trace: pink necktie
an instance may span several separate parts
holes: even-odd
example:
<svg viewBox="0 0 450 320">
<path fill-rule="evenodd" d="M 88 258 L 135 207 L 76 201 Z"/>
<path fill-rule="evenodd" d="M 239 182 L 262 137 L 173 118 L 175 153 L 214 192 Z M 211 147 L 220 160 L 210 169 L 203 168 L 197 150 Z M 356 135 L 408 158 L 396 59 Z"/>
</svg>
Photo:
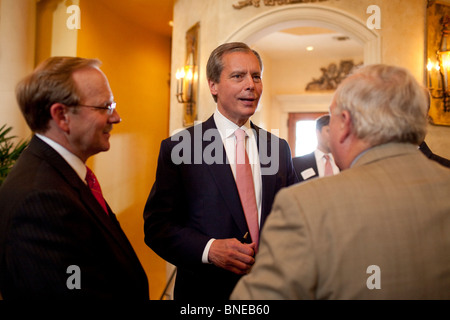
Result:
<svg viewBox="0 0 450 320">
<path fill-rule="evenodd" d="M 324 176 L 329 176 L 333 175 L 333 171 L 332 166 L 330 160 L 330 156 L 327 154 L 325 154 L 324 157 L 326 159 L 325 166 L 325 171 Z"/>
<path fill-rule="evenodd" d="M 251 167 L 249 161 L 245 148 L 245 139 L 246 133 L 240 129 L 235 130 L 236 142 L 236 182 L 239 194 L 252 240 L 258 247 L 259 239 L 258 212 L 257 208 L 255 193 Z"/>
<path fill-rule="evenodd" d="M 87 170 L 86 177 L 86 181 L 92 193 L 96 199 L 102 207 L 107 214 L 108 214 L 108 212 L 105 201 L 102 194 L 101 188 L 96 177 L 92 171 L 86 166 Z"/>
</svg>

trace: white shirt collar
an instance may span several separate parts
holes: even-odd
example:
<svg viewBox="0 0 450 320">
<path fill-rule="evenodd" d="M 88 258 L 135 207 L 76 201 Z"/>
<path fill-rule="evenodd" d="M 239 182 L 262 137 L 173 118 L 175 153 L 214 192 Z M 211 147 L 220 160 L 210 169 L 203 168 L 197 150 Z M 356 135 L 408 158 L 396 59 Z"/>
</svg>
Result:
<svg viewBox="0 0 450 320">
<path fill-rule="evenodd" d="M 213 116 L 216 126 L 223 140 L 224 139 L 234 136 L 234 133 L 236 129 L 240 128 L 246 132 L 249 137 L 253 137 L 253 130 L 251 130 L 250 120 L 247 120 L 247 121 L 243 126 L 239 127 L 233 122 L 231 121 L 222 114 L 220 112 L 217 107 Z"/>
<path fill-rule="evenodd" d="M 86 174 L 87 170 L 85 165 L 82 160 L 62 146 L 56 142 L 49 138 L 40 134 L 35 133 L 35 135 L 46 143 L 51 147 L 59 154 L 63 157 L 66 162 L 73 168 L 82 181 L 85 181 Z"/>
<path fill-rule="evenodd" d="M 314 153 L 315 153 L 316 159 L 318 161 L 323 161 L 323 158 L 326 153 L 325 153 L 322 151 L 318 149 L 316 149 Z M 332 159 L 334 163 L 334 159 L 332 153 L 328 153 L 328 156 L 329 154 L 331 161 Z"/>
</svg>

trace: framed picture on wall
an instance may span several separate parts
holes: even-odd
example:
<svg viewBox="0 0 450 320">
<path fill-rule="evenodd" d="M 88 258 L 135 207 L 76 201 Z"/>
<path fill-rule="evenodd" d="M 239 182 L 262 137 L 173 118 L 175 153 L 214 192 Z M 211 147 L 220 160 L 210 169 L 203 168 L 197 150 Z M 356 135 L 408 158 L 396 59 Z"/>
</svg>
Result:
<svg viewBox="0 0 450 320">
<path fill-rule="evenodd" d="M 426 85 L 430 93 L 430 100 L 429 119 L 432 124 L 450 126 L 450 32 L 450 1 L 444 1 L 428 0 L 427 9 L 427 42 L 426 51 L 427 55 L 426 68 Z"/>
</svg>

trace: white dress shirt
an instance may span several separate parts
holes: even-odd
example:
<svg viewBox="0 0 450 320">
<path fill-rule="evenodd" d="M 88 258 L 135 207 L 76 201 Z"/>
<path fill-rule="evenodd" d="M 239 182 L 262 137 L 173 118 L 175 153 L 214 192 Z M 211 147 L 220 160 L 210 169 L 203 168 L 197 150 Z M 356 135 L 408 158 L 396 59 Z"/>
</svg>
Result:
<svg viewBox="0 0 450 320">
<path fill-rule="evenodd" d="M 258 213 L 258 218 L 259 224 L 261 219 L 262 184 L 261 170 L 260 166 L 258 148 L 255 134 L 250 125 L 249 119 L 243 126 L 239 127 L 220 113 L 217 107 L 213 116 L 217 128 L 221 137 L 225 149 L 226 155 L 234 176 L 236 175 L 236 138 L 234 134 L 235 130 L 239 128 L 245 131 L 247 135 L 246 144 L 246 149 L 251 167 L 253 176 Z M 212 243 L 216 239 L 211 239 L 205 247 L 202 257 L 203 263 L 209 263 L 208 259 L 209 249 Z"/>
<path fill-rule="evenodd" d="M 318 170 L 318 173 L 319 177 L 323 177 L 325 172 L 325 166 L 326 160 L 324 157 L 325 153 L 322 151 L 318 149 L 317 148 L 314 152 Z M 333 170 L 333 174 L 336 174 L 340 172 L 339 168 L 337 166 L 334 161 L 333 155 L 330 153 L 328 153 L 332 167 Z"/>
</svg>

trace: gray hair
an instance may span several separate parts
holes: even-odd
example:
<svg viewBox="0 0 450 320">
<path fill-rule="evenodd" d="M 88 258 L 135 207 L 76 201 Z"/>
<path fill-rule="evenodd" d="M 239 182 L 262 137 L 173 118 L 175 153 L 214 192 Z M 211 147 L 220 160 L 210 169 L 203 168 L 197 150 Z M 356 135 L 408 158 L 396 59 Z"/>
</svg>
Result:
<svg viewBox="0 0 450 320">
<path fill-rule="evenodd" d="M 363 67 L 357 70 L 342 82 L 335 93 L 336 111 L 346 110 L 351 114 L 354 134 L 360 139 L 368 142 L 373 146 L 390 142 L 407 142 L 419 145 L 423 141 L 426 134 L 428 105 L 424 89 L 416 80 L 408 70 L 398 67 L 378 64 Z"/>
</svg>

